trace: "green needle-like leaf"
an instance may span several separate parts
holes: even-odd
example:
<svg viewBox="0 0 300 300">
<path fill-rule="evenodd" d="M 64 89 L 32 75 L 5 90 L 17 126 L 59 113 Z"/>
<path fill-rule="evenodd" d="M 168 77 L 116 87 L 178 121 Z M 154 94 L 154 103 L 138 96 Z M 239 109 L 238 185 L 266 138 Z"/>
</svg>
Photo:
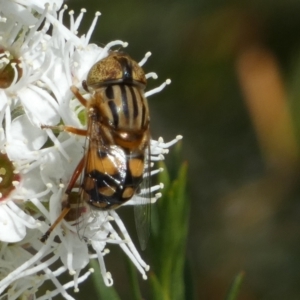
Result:
<svg viewBox="0 0 300 300">
<path fill-rule="evenodd" d="M 153 208 L 152 219 L 152 239 L 151 251 L 154 255 L 152 264 L 154 273 L 150 275 L 153 294 L 153 299 L 168 300 L 181 300 L 185 298 L 184 272 L 185 258 L 185 248 L 188 225 L 189 204 L 186 195 L 186 184 L 187 164 L 183 163 L 180 167 L 174 168 L 174 163 L 176 167 L 176 162 L 173 161 L 173 170 L 176 175 L 176 180 L 171 180 L 170 174 L 166 171 L 161 174 L 159 179 L 164 185 L 163 194 L 162 198 L 158 201 L 157 206 Z M 161 167 L 166 168 L 161 163 Z"/>
<path fill-rule="evenodd" d="M 127 264 L 127 268 L 129 272 L 129 277 L 131 285 L 132 297 L 131 299 L 134 300 L 139 300 L 143 299 L 142 296 L 139 285 L 138 280 L 137 272 L 135 267 L 130 260 L 129 260 L 127 256 L 125 259 Z"/>
<path fill-rule="evenodd" d="M 237 300 L 237 297 L 240 290 L 241 286 L 242 283 L 245 275 L 244 271 L 241 271 L 241 272 L 237 274 L 232 283 L 225 299 L 228 300 Z"/>
</svg>

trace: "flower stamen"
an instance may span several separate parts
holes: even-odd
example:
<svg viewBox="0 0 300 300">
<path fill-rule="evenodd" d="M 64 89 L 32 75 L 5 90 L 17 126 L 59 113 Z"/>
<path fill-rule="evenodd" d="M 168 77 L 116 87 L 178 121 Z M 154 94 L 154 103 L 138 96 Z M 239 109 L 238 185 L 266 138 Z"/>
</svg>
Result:
<svg viewBox="0 0 300 300">
<path fill-rule="evenodd" d="M 77 30 L 79 27 L 83 18 L 84 14 L 86 13 L 86 9 L 84 8 L 82 8 L 79 15 L 76 20 L 73 26 L 74 26 L 74 33 L 78 31 Z"/>
<path fill-rule="evenodd" d="M 154 94 L 161 92 L 165 87 L 171 83 L 171 80 L 169 79 L 168 78 L 165 82 L 158 87 L 146 92 L 145 95 L 146 98 Z"/>
<path fill-rule="evenodd" d="M 158 77 L 158 76 L 155 72 L 152 72 L 148 73 L 145 75 L 146 79 L 152 78 L 153 79 L 157 79 Z"/>
<path fill-rule="evenodd" d="M 147 62 L 148 58 L 153 54 L 151 52 L 147 52 L 144 57 L 138 64 L 140 66 L 142 66 Z"/>
<path fill-rule="evenodd" d="M 92 34 L 94 30 L 97 23 L 98 19 L 101 14 L 99 11 L 95 13 L 95 16 L 89 29 L 86 35 L 85 42 L 85 46 L 87 46 L 90 40 Z"/>
</svg>

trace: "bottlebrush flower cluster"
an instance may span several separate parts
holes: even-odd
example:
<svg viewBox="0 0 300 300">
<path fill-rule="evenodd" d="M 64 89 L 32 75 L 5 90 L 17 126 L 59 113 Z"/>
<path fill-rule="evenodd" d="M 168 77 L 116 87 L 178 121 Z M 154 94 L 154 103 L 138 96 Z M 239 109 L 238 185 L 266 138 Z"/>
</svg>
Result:
<svg viewBox="0 0 300 300">
<path fill-rule="evenodd" d="M 149 266 L 142 260 L 123 223 L 116 211 L 99 211 L 96 216 L 86 222 L 85 239 L 80 239 L 77 233 L 78 228 L 74 223 L 63 220 L 54 230 L 46 242 L 42 243 L 40 239 L 61 212 L 61 202 L 65 189 L 79 160 L 83 155 L 84 138 L 64 132 L 56 134 L 50 129 L 41 129 L 41 125 L 56 125 L 60 123 L 84 129 L 80 115 L 83 109 L 69 89 L 73 85 L 80 87 L 92 65 L 97 61 L 107 56 L 113 46 L 126 47 L 127 43 L 120 41 L 114 41 L 102 47 L 90 43 L 90 39 L 100 13 L 97 12 L 88 32 L 79 38 L 77 32 L 85 12 L 84 8 L 75 19 L 73 11 L 69 11 L 70 28 L 63 26 L 63 20 L 68 10 L 59 0 L 45 1 L 0 0 L 0 299 L 43 299 L 50 299 L 59 294 L 68 299 L 74 299 L 68 293 L 68 289 L 72 288 L 77 292 L 79 283 L 87 279 L 93 270 L 88 268 L 89 261 L 94 259 L 98 261 L 105 284 L 109 286 L 113 284 L 112 275 L 105 269 L 104 256 L 109 253 L 108 247 L 110 243 L 118 244 L 132 261 L 145 279 Z M 178 136 L 171 142 L 165 144 L 161 138 L 157 141 L 151 140 L 151 162 L 162 160 L 169 147 L 182 138 Z M 37 298 L 36 291 L 47 281 L 51 281 L 55 289 Z M 153 203 L 159 198 L 161 185 L 151 186 L 152 197 L 148 200 Z M 58 276 L 65 272 L 70 272 L 70 281 L 62 283 L 58 280 Z M 159 87 L 145 93 L 146 97 L 163 90 L 169 79 Z M 148 73 L 147 78 L 156 78 L 156 73 Z M 149 56 L 148 52 L 139 65 L 144 64 Z M 135 205 L 135 196 L 127 204 Z M 151 170 L 151 176 L 161 170 Z"/>
</svg>

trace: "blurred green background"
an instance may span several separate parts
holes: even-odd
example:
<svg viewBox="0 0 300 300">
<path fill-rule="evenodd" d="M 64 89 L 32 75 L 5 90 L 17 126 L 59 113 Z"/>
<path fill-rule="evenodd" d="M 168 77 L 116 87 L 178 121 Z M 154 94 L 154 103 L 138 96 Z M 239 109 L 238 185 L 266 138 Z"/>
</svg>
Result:
<svg viewBox="0 0 300 300">
<path fill-rule="evenodd" d="M 241 270 L 245 270 L 245 278 L 238 300 L 267 299 L 300 299 L 300 190 L 299 186 L 300 88 L 300 0 L 247 0 L 231 1 L 207 0 L 165 1 L 119 0 L 111 1 L 74 0 L 66 2 L 77 15 L 82 7 L 88 9 L 79 32 L 86 32 L 94 16 L 94 12 L 99 10 L 102 14 L 91 41 L 101 45 L 118 38 L 130 43 L 126 50 L 138 62 L 148 50 L 153 53 L 144 68 L 147 72 L 154 71 L 160 76 L 156 81 L 149 80 L 148 89 L 157 86 L 167 78 L 172 78 L 172 84 L 161 93 L 150 98 L 152 135 L 155 139 L 162 135 L 167 141 L 179 134 L 183 135 L 183 157 L 189 163 L 188 182 L 188 191 L 191 209 L 189 221 L 189 231 L 186 249 L 196 291 L 195 298 L 208 300 L 223 299 L 234 276 Z M 127 274 L 118 250 L 112 251 L 107 265 L 115 280 L 115 286 L 122 299 L 129 299 Z M 129 231 L 134 233 L 134 225 L 129 225 Z M 145 252 L 143 256 L 148 261 Z"/>
</svg>

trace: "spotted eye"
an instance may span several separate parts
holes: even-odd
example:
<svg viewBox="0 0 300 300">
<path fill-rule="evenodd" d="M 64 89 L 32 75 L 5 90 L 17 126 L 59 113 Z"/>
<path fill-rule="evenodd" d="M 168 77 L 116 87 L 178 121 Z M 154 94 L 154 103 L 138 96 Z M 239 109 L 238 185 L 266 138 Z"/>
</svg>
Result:
<svg viewBox="0 0 300 300">
<path fill-rule="evenodd" d="M 135 85 L 144 86 L 146 85 L 146 79 L 145 74 L 142 68 L 133 60 L 127 55 L 121 53 L 111 52 L 107 57 L 99 61 L 95 64 L 91 68 L 87 76 L 86 85 L 91 88 L 96 88 L 114 83 L 118 83 L 122 82 Z"/>
</svg>

